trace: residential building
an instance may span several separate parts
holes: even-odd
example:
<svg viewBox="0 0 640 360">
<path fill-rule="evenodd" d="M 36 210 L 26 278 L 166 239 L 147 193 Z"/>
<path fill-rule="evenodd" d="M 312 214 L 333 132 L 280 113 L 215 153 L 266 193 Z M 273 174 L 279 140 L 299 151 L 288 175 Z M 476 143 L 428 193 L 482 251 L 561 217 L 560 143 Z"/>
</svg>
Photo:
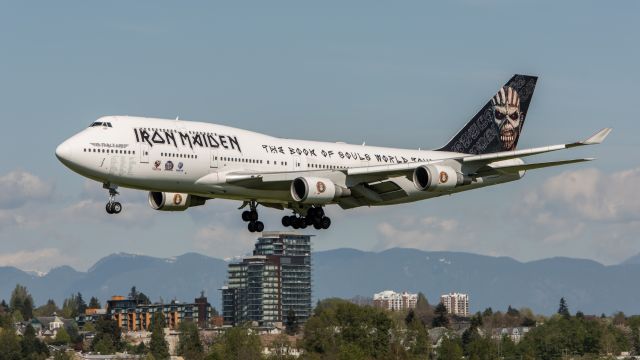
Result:
<svg viewBox="0 0 640 360">
<path fill-rule="evenodd" d="M 55 337 L 60 329 L 69 330 L 73 325 L 73 319 L 65 319 L 59 316 L 55 312 L 51 316 L 35 317 L 27 321 L 19 322 L 15 324 L 16 330 L 18 334 L 23 335 L 25 332 L 28 326 L 32 326 L 35 331 L 37 337 L 42 338 L 46 338 Z"/>
<path fill-rule="evenodd" d="M 298 322 L 303 324 L 311 314 L 311 236 L 285 232 L 263 232 L 262 236 L 257 240 L 252 256 L 245 257 L 241 261 L 229 264 L 227 284 L 222 288 L 222 300 L 224 324 L 233 326 L 249 322 L 254 323 L 261 327 L 276 326 L 286 321 L 289 311 L 293 311 Z"/>
<path fill-rule="evenodd" d="M 469 314 L 469 298 L 468 294 L 456 293 L 442 294 L 439 301 L 447 308 L 447 312 L 450 314 L 463 317 L 467 317 Z"/>
<path fill-rule="evenodd" d="M 107 302 L 106 316 L 116 320 L 120 327 L 128 331 L 147 330 L 151 330 L 151 322 L 155 313 L 159 312 L 163 313 L 166 325 L 171 329 L 177 329 L 180 323 L 184 321 L 190 321 L 196 323 L 201 328 L 205 328 L 210 326 L 212 322 L 214 314 L 214 310 L 208 302 L 206 297 L 202 294 L 200 297 L 195 299 L 193 303 L 182 303 L 174 301 L 168 304 L 139 304 L 137 300 L 127 299 L 121 296 L 115 296 Z"/>
<path fill-rule="evenodd" d="M 418 295 L 416 294 L 412 294 L 407 292 L 397 293 L 391 290 L 387 290 L 382 292 L 374 294 L 373 299 L 373 305 L 376 307 L 382 308 L 394 311 L 397 311 L 409 309 L 414 309 L 416 306 Z"/>
<path fill-rule="evenodd" d="M 495 340 L 499 340 L 506 336 L 510 338 L 513 342 L 517 344 L 521 341 L 525 334 L 529 332 L 531 328 L 529 327 L 512 327 L 510 328 L 499 328 L 493 330 L 492 338 Z"/>
</svg>

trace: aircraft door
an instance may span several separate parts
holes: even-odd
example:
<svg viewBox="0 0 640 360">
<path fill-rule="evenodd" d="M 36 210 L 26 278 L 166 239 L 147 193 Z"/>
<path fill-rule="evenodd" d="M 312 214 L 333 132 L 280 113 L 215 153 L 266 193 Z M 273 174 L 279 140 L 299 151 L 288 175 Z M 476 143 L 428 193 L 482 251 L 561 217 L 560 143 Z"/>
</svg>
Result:
<svg viewBox="0 0 640 360">
<path fill-rule="evenodd" d="M 212 150 L 210 154 L 210 168 L 218 168 L 218 162 L 219 160 L 218 155 L 218 151 L 216 150 Z"/>
<path fill-rule="evenodd" d="M 139 149 L 139 155 L 140 163 L 149 163 L 149 146 L 146 144 L 140 144 Z"/>
<path fill-rule="evenodd" d="M 293 159 L 293 163 L 292 170 L 297 171 L 301 170 L 306 169 L 306 158 L 305 158 L 298 156 L 294 156 Z"/>
</svg>

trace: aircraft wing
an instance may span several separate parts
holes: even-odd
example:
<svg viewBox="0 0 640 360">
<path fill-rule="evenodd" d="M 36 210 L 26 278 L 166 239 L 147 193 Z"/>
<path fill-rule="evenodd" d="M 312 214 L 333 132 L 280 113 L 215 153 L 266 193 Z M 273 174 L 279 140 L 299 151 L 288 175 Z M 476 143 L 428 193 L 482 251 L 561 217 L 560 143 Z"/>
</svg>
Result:
<svg viewBox="0 0 640 360">
<path fill-rule="evenodd" d="M 203 185 L 207 185 L 213 189 L 223 184 L 232 184 L 254 189 L 271 190 L 285 190 L 289 189 L 291 181 L 301 176 L 333 177 L 337 174 L 344 177 L 346 185 L 350 188 L 365 184 L 369 187 L 376 185 L 380 187 L 389 187 L 385 182 L 401 176 L 410 177 L 415 169 L 420 166 L 454 161 L 471 166 L 477 169 L 474 175 L 480 176 L 485 175 L 515 173 L 520 171 L 594 160 L 590 158 L 515 165 L 511 164 L 507 165 L 491 164 L 500 161 L 529 156 L 587 145 L 600 144 L 607 136 L 611 132 L 611 128 L 604 128 L 585 140 L 571 143 L 526 149 L 478 155 L 464 155 L 424 162 L 415 162 L 359 167 L 335 170 L 313 170 L 266 172 L 260 173 L 248 171 L 239 171 L 220 175 L 214 172 L 201 178 L 195 183 Z"/>
<path fill-rule="evenodd" d="M 475 165 L 480 169 L 486 165 L 500 161 L 530 156 L 555 151 L 588 145 L 600 144 L 608 135 L 612 129 L 610 128 L 604 128 L 585 140 L 564 144 L 533 148 L 478 155 L 463 155 L 426 162 L 397 164 L 352 168 L 345 170 L 348 176 L 366 182 L 386 179 L 398 176 L 409 176 L 413 171 L 417 167 L 430 164 L 440 163 L 448 161 L 457 161 L 463 164 Z M 588 161 L 593 159 L 576 159 L 557 162 L 531 164 L 527 164 L 516 166 L 505 166 L 499 167 L 502 173 L 515 172 L 540 168 L 544 167 L 555 166 L 584 161 Z M 493 167 L 493 169 L 498 169 L 498 167 Z"/>
<path fill-rule="evenodd" d="M 529 156 L 560 150 L 572 148 L 581 146 L 599 144 L 607 137 L 612 130 L 611 128 L 604 128 L 585 140 L 566 144 L 554 145 L 542 147 L 493 153 L 478 155 L 465 156 L 459 159 L 464 163 L 483 162 L 489 162 L 498 161 Z"/>
</svg>

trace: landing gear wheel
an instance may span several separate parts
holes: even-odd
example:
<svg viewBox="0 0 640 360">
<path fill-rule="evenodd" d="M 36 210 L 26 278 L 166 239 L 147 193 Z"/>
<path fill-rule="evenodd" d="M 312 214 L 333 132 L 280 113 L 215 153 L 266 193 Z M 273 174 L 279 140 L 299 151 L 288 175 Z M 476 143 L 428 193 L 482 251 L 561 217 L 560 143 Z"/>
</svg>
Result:
<svg viewBox="0 0 640 360">
<path fill-rule="evenodd" d="M 249 219 L 252 221 L 257 221 L 258 219 L 258 212 L 255 210 L 251 210 L 249 213 Z"/>
<path fill-rule="evenodd" d="M 256 222 L 255 223 L 255 231 L 258 232 L 262 232 L 264 230 L 264 226 L 263 222 L 259 221 L 258 221 Z"/>
<path fill-rule="evenodd" d="M 256 231 L 256 223 L 252 221 L 248 223 L 248 230 L 253 233 L 254 232 Z"/>
<path fill-rule="evenodd" d="M 250 221 L 251 212 L 249 211 L 243 211 L 241 215 L 243 221 L 248 222 Z"/>
<path fill-rule="evenodd" d="M 291 223 L 292 228 L 295 229 L 299 229 L 301 224 L 301 222 L 299 218 L 295 217 L 294 218 Z"/>
<path fill-rule="evenodd" d="M 313 226 L 316 230 L 320 230 L 323 229 L 321 224 L 316 222 L 313 225 Z"/>
<path fill-rule="evenodd" d="M 305 224 L 308 226 L 312 225 L 314 222 L 314 218 L 312 217 L 305 217 L 304 220 Z"/>
<path fill-rule="evenodd" d="M 118 202 L 115 201 L 115 197 L 119 194 L 117 190 L 117 186 L 109 183 L 104 183 L 103 186 L 104 189 L 108 189 L 109 193 L 109 199 L 105 207 L 106 212 L 109 214 L 119 214 L 122 209 L 122 205 Z"/>
<path fill-rule="evenodd" d="M 321 227 L 324 229 L 328 229 L 330 227 L 331 223 L 331 222 L 330 218 L 326 217 L 323 217 L 321 221 Z"/>
<path fill-rule="evenodd" d="M 283 216 L 282 219 L 282 224 L 284 227 L 288 227 L 291 226 L 291 220 L 290 216 Z"/>
<path fill-rule="evenodd" d="M 300 229 L 304 229 L 308 226 L 305 220 L 303 219 L 301 219 L 300 224 Z"/>
<path fill-rule="evenodd" d="M 113 214 L 118 214 L 122 211 L 122 207 L 121 203 L 117 202 L 115 202 L 111 204 L 111 210 Z"/>
</svg>

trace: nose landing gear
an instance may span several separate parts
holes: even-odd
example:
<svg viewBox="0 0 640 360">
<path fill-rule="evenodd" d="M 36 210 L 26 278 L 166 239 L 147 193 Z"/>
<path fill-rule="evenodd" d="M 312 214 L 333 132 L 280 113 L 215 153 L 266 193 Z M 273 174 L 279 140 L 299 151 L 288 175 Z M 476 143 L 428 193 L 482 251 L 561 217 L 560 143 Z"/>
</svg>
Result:
<svg viewBox="0 0 640 360">
<path fill-rule="evenodd" d="M 260 221 L 258 221 L 257 202 L 255 201 L 251 201 L 247 203 L 250 205 L 250 210 L 242 212 L 242 220 L 248 223 L 247 227 L 250 232 L 262 232 L 264 229 L 264 224 Z M 246 206 L 246 202 L 245 204 L 244 206 Z"/>
<path fill-rule="evenodd" d="M 117 186 L 108 184 L 104 184 L 102 188 L 107 188 L 109 191 L 109 200 L 106 205 L 105 209 L 108 214 L 119 214 L 122 210 L 122 206 L 120 202 L 115 201 L 115 196 L 119 194 L 117 191 Z"/>
</svg>

